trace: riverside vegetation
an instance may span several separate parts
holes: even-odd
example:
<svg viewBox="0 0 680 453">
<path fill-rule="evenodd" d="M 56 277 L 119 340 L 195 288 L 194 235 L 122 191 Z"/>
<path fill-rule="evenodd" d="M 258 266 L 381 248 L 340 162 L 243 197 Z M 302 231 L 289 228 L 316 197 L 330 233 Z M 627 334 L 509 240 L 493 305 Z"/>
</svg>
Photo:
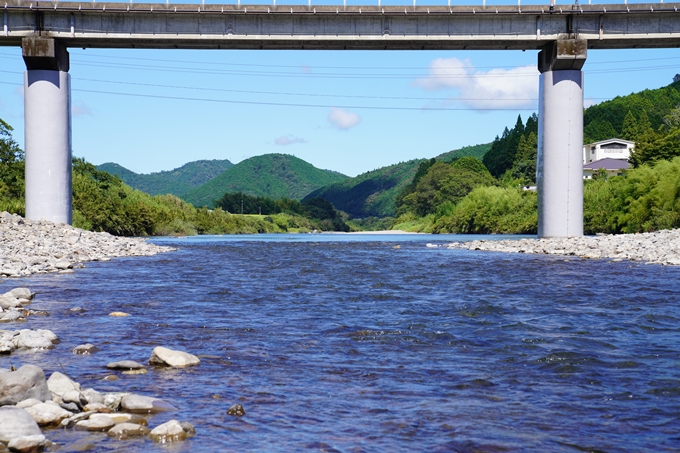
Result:
<svg viewBox="0 0 680 453">
<path fill-rule="evenodd" d="M 602 103 L 585 110 L 585 138 L 587 142 L 615 137 L 635 141 L 636 147 L 630 159 L 633 168 L 616 177 L 606 178 L 603 172 L 593 179 L 584 182 L 584 230 L 586 234 L 646 232 L 680 227 L 680 91 L 680 75 L 672 84 L 657 90 L 648 90 Z M 537 117 L 533 115 L 524 123 L 519 117 L 515 126 L 497 137 L 480 162 L 473 163 L 473 158 L 468 157 L 444 163 L 433 160 L 421 163 L 412 182 L 399 195 L 396 200 L 398 217 L 395 221 L 395 228 L 413 231 L 441 233 L 537 233 L 537 194 L 524 188 L 535 184 L 537 148 Z"/>
</svg>

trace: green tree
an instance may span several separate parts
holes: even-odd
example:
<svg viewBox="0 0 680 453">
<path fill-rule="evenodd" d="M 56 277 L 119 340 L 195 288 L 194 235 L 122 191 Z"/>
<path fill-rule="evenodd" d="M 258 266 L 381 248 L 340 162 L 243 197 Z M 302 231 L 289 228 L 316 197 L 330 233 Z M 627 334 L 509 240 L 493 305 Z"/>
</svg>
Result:
<svg viewBox="0 0 680 453">
<path fill-rule="evenodd" d="M 624 119 L 621 135 L 622 139 L 631 141 L 635 142 L 638 137 L 638 122 L 630 110 L 629 110 Z"/>
<path fill-rule="evenodd" d="M 24 175 L 25 171 L 24 152 L 13 138 L 11 133 L 13 128 L 0 118 L 0 197 L 7 201 L 12 200 L 23 200 L 24 194 Z"/>
</svg>

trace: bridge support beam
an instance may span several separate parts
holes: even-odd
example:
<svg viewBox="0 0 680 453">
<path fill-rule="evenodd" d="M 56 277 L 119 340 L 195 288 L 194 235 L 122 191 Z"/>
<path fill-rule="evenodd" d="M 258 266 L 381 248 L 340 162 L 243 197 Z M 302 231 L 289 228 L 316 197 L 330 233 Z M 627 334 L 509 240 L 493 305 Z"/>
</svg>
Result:
<svg viewBox="0 0 680 453">
<path fill-rule="evenodd" d="M 71 109 L 69 63 L 69 57 L 66 48 L 54 39 L 38 37 L 27 37 L 22 40 L 22 52 L 27 69 L 24 75 L 25 166 L 25 188 L 26 217 L 33 220 L 45 219 L 50 221 L 71 224 L 72 220 L 72 172 Z"/>
<path fill-rule="evenodd" d="M 537 184 L 538 196 L 538 237 L 571 237 L 583 235 L 583 169 L 582 157 L 583 135 L 583 76 L 581 69 L 586 60 L 586 40 L 565 39 L 556 41 L 545 46 L 539 53 L 538 67 L 540 72 L 539 99 Z"/>
</svg>

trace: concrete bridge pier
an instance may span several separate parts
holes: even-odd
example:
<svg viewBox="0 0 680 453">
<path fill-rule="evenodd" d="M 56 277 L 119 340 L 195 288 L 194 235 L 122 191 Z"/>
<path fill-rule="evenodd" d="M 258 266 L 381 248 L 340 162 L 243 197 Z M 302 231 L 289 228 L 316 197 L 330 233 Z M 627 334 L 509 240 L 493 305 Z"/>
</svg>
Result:
<svg viewBox="0 0 680 453">
<path fill-rule="evenodd" d="M 27 69 L 24 76 L 25 168 L 25 184 L 26 219 L 38 220 L 43 219 L 55 222 L 72 224 L 72 169 L 71 108 L 69 62 L 69 56 L 65 46 L 55 39 L 36 37 L 27 37 L 22 39 L 22 53 Z"/>
<path fill-rule="evenodd" d="M 538 197 L 538 237 L 571 237 L 583 235 L 583 187 L 582 168 L 583 124 L 583 74 L 581 70 L 586 58 L 587 46 L 585 40 L 565 39 L 553 42 L 545 46 L 538 54 L 538 67 L 540 72 L 539 99 L 537 183 Z"/>
</svg>

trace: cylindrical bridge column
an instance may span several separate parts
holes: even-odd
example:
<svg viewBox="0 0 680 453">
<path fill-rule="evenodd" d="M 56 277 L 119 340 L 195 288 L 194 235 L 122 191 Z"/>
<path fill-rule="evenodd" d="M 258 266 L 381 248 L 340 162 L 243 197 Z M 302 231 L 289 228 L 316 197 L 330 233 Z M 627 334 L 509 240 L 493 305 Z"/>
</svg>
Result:
<svg viewBox="0 0 680 453">
<path fill-rule="evenodd" d="M 538 151 L 537 174 L 538 206 L 538 237 L 570 237 L 583 235 L 583 163 L 582 158 L 583 136 L 583 75 L 581 69 L 586 57 L 586 41 L 567 40 L 550 44 L 539 53 L 539 69 L 541 73 L 539 91 Z"/>
<path fill-rule="evenodd" d="M 25 38 L 22 47 L 27 69 L 24 76 L 25 163 L 25 185 L 26 218 L 37 220 L 41 219 L 70 224 L 72 220 L 72 162 L 70 82 L 68 71 L 68 52 L 52 39 L 36 38 Z"/>
</svg>

